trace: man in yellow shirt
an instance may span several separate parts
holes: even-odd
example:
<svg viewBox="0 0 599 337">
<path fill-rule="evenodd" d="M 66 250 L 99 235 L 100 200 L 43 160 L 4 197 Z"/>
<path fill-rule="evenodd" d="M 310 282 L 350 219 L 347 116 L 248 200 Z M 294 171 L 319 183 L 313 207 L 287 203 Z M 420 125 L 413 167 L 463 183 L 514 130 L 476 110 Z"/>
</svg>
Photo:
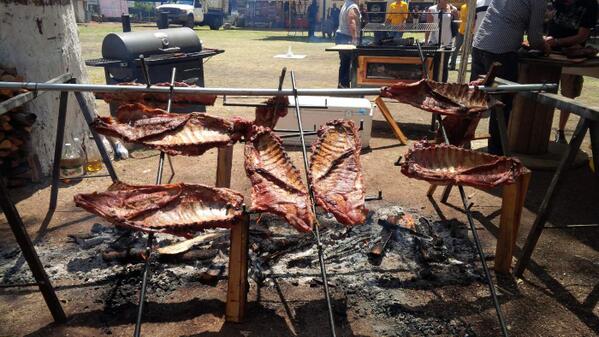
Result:
<svg viewBox="0 0 599 337">
<path fill-rule="evenodd" d="M 463 44 L 466 25 L 467 21 L 468 11 L 466 3 L 460 7 L 459 17 L 461 21 L 458 28 L 458 33 L 455 38 L 455 50 L 452 55 L 449 66 L 449 70 L 455 70 L 456 68 L 457 57 Z"/>
<path fill-rule="evenodd" d="M 395 0 L 387 6 L 386 24 L 397 25 L 405 23 L 408 17 L 408 5 L 405 1 L 401 0 Z M 396 32 L 393 37 L 401 38 L 404 32 Z"/>
</svg>

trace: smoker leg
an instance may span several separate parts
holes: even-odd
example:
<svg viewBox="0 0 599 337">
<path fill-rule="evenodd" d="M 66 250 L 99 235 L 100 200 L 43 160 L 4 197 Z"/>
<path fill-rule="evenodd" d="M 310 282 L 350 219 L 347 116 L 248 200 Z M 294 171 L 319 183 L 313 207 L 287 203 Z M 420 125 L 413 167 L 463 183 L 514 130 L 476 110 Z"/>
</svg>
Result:
<svg viewBox="0 0 599 337">
<path fill-rule="evenodd" d="M 66 316 L 56 295 L 53 287 L 33 246 L 33 244 L 27 232 L 20 216 L 14 204 L 9 198 L 7 190 L 3 181 L 0 181 L 0 205 L 15 237 L 25 259 L 34 277 L 48 307 L 55 321 L 61 323 L 66 321 Z"/>
<path fill-rule="evenodd" d="M 599 177 L 599 121 L 590 121 L 590 128 L 589 130 L 590 134 L 592 151 L 593 161 L 594 168 L 596 177 Z"/>
<path fill-rule="evenodd" d="M 217 161 L 216 187 L 230 187 L 231 179 L 232 162 L 233 154 L 233 146 L 228 146 L 223 148 L 218 148 Z"/>
<path fill-rule="evenodd" d="M 110 158 L 107 153 L 103 143 L 99 136 L 95 130 L 91 125 L 93 121 L 93 115 L 88 106 L 81 92 L 74 92 L 75 96 L 85 119 L 88 124 L 90 132 L 91 132 L 102 159 L 113 182 L 119 181 L 117 175 L 112 165 Z"/>
<path fill-rule="evenodd" d="M 167 155 L 167 158 L 169 166 L 171 173 L 170 177 L 169 175 L 168 183 L 171 183 L 173 178 L 174 178 L 175 174 L 175 172 L 174 167 L 172 163 L 171 156 L 169 155 Z"/>
<path fill-rule="evenodd" d="M 499 236 L 497 242 L 495 257 L 495 263 L 494 268 L 496 272 L 509 273 L 512 261 L 513 251 L 517 237 L 518 231 L 520 224 L 521 216 L 531 175 L 530 170 L 524 174 L 520 176 L 514 184 L 504 186 L 503 191 L 502 205 L 499 232 Z"/>
<path fill-rule="evenodd" d="M 245 213 L 242 220 L 231 228 L 230 239 L 229 265 L 228 288 L 226 304 L 226 321 L 240 323 L 244 317 L 247 300 L 248 282 L 247 284 L 248 268 L 248 258 L 249 218 L 249 214 Z"/>
<path fill-rule="evenodd" d="M 581 118 L 578 123 L 570 143 L 555 173 L 539 209 L 537 216 L 529 233 L 521 256 L 518 260 L 514 273 L 514 276 L 521 277 L 530 260 L 533 251 L 543 230 L 549 214 L 554 195 L 558 187 L 562 175 L 566 169 L 572 162 L 576 155 L 580 147 L 590 123 L 586 118 Z"/>
</svg>

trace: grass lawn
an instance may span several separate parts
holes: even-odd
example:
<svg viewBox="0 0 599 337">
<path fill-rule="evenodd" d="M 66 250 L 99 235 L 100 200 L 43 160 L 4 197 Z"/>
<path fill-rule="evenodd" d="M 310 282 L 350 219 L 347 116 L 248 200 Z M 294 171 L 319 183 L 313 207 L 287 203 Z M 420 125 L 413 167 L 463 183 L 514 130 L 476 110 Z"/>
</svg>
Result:
<svg viewBox="0 0 599 337">
<path fill-rule="evenodd" d="M 321 42 L 307 43 L 306 35 L 289 36 L 288 32 L 268 30 L 224 30 L 212 31 L 206 27 L 196 27 L 195 29 L 206 47 L 211 48 L 224 49 L 225 53 L 209 59 L 206 69 L 206 86 L 255 87 L 275 87 L 281 68 L 285 66 L 290 70 L 296 70 L 298 86 L 305 87 L 335 87 L 337 83 L 338 58 L 336 53 L 323 51 L 334 43 L 326 39 Z M 101 57 L 101 41 L 109 32 L 118 32 L 122 29 L 119 23 L 91 23 L 79 26 L 83 57 L 87 59 Z M 599 105 L 599 97 L 596 93 L 599 88 L 599 80 L 587 77 L 580 101 L 590 105 Z M 89 67 L 89 74 L 91 83 L 104 83 L 104 74 L 102 68 Z M 294 53 L 307 55 L 305 59 L 298 60 L 278 59 L 272 56 L 287 52 L 288 47 L 292 47 Z M 133 31 L 156 29 L 154 24 L 133 25 Z M 452 80 L 458 77 L 456 72 L 450 72 Z"/>
</svg>

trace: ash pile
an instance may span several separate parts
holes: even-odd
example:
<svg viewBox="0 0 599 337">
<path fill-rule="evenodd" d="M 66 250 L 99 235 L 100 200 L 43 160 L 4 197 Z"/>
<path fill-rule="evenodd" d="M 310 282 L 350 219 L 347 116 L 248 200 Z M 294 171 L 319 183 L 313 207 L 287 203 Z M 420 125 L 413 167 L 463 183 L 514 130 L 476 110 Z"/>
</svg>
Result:
<svg viewBox="0 0 599 337">
<path fill-rule="evenodd" d="M 434 312 L 411 310 L 419 304 L 412 294 L 414 290 L 428 291 L 440 287 L 455 285 L 461 286 L 484 281 L 482 270 L 478 270 L 476 249 L 468 238 L 466 225 L 455 220 L 437 221 L 418 215 L 417 211 L 396 206 L 379 207 L 372 212 L 366 224 L 348 229 L 325 215 L 318 216 L 322 227 L 321 234 L 330 287 L 345 294 L 347 309 L 354 311 L 358 317 L 372 322 L 377 336 L 476 336 L 468 324 L 447 314 L 452 308 Z M 250 266 L 250 276 L 259 283 L 269 284 L 274 279 L 296 285 L 320 286 L 322 282 L 318 261 L 317 249 L 311 234 L 291 240 L 289 235 L 276 234 L 260 239 L 260 235 L 254 229 L 251 233 L 252 256 Z M 272 217 L 258 221 L 272 228 L 283 228 L 283 226 L 273 226 L 279 219 Z"/>
<path fill-rule="evenodd" d="M 468 324 L 446 313 L 452 309 L 427 311 L 413 310 L 419 300 L 412 296 L 414 290 L 433 291 L 439 287 L 455 285 L 460 286 L 483 281 L 482 272 L 478 269 L 475 249 L 468 237 L 466 225 L 457 221 L 435 221 L 419 215 L 417 211 L 396 206 L 383 206 L 372 211 L 366 224 L 352 228 L 344 227 L 325 214 L 318 214 L 330 286 L 336 294 L 341 294 L 347 308 L 354 316 L 373 323 L 376 336 L 427 336 L 431 335 L 474 336 Z M 95 301 L 104 304 L 105 314 L 112 314 L 137 305 L 145 255 L 146 235 L 116 228 L 110 225 L 94 224 L 89 233 L 69 236 L 69 243 L 37 243 L 36 248 L 50 278 L 55 285 L 84 284 L 105 289 Z M 273 286 L 273 280 L 279 283 L 285 282 L 292 287 L 322 287 L 316 244 L 312 233 L 299 233 L 276 216 L 263 215 L 254 219 L 250 227 L 250 251 L 249 272 L 251 288 Z M 150 279 L 148 285 L 148 300 L 159 301 L 177 288 L 189 286 L 214 286 L 227 278 L 229 240 L 229 230 L 213 230 L 214 237 L 180 249 L 177 254 L 153 254 Z M 33 282 L 33 278 L 18 249 L 0 251 L 0 277 L 4 284 Z M 158 234 L 156 242 L 159 247 L 169 247 L 177 241 L 173 236 Z"/>
</svg>

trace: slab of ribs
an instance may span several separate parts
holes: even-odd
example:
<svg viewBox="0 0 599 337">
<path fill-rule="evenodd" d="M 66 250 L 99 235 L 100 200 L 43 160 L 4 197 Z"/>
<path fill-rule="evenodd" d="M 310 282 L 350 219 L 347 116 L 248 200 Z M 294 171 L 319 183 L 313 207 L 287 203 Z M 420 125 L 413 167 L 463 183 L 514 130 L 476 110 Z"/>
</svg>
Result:
<svg viewBox="0 0 599 337">
<path fill-rule="evenodd" d="M 456 184 L 486 189 L 502 185 L 514 183 L 517 178 L 527 170 L 517 159 L 513 158 L 493 155 L 444 144 L 435 145 L 427 142 L 420 142 L 415 144 L 413 148 L 409 150 L 401 167 L 402 173 L 409 177 L 427 181 L 439 185 Z"/>
<path fill-rule="evenodd" d="M 315 199 L 318 205 L 328 212 L 333 214 L 340 223 L 347 225 L 363 224 L 366 219 L 367 211 L 364 206 L 365 200 L 365 194 L 360 159 L 361 144 L 356 125 L 351 120 L 337 120 L 326 123 L 318 132 L 319 137 L 312 147 L 312 153 L 310 167 L 310 177 Z"/>
<path fill-rule="evenodd" d="M 311 231 L 316 217 L 312 211 L 310 199 L 307 188 L 301 178 L 300 172 L 293 164 L 283 148 L 281 141 L 270 129 L 262 127 L 255 127 L 253 135 L 245 144 L 245 170 L 252 184 L 252 210 L 262 212 L 271 213 L 285 218 L 288 223 L 300 231 L 307 232 Z"/>
<path fill-rule="evenodd" d="M 460 147 L 474 138 L 474 133 L 482 114 L 489 109 L 502 104 L 479 89 L 470 89 L 468 84 L 442 83 L 424 79 L 419 81 L 411 83 L 399 82 L 387 87 L 382 88 L 381 94 L 386 97 L 393 98 L 399 101 L 427 111 L 444 115 L 443 124 L 446 130 L 450 143 Z"/>
<path fill-rule="evenodd" d="M 168 113 L 162 109 L 150 108 L 141 103 L 121 105 L 118 109 L 115 118 L 109 117 L 98 117 L 92 125 L 99 134 L 121 138 L 128 142 L 139 143 L 151 148 L 157 149 L 172 155 L 200 155 L 211 148 L 232 145 L 244 136 L 252 122 L 237 118 L 227 119 L 203 113 L 178 114 Z"/>
<path fill-rule="evenodd" d="M 169 95 L 168 93 L 153 93 L 131 92 L 107 92 L 103 93 L 99 92 L 95 94 L 96 98 L 102 99 L 109 103 L 115 103 L 119 105 L 131 103 L 143 103 L 146 105 L 156 107 L 165 108 L 168 101 Z M 173 93 L 173 97 L 171 102 L 174 106 L 185 105 L 213 105 L 216 99 L 217 95 L 178 93 Z M 173 86 L 176 87 L 197 88 L 197 85 L 189 85 L 183 82 L 175 82 Z M 124 82 L 116 84 L 123 86 L 137 86 L 144 87 L 147 85 L 133 82 Z M 152 86 L 166 87 L 170 87 L 170 82 L 163 82 L 162 83 L 152 84 Z"/>
<path fill-rule="evenodd" d="M 140 185 L 136 186 L 118 182 L 110 186 L 106 192 L 75 195 L 74 199 L 77 206 L 102 217 L 118 226 L 146 232 L 157 232 L 168 233 L 183 236 L 190 236 L 191 232 L 208 228 L 221 227 L 228 228 L 236 224 L 242 215 L 243 196 L 239 193 L 226 188 L 217 188 L 196 184 Z"/>
</svg>

